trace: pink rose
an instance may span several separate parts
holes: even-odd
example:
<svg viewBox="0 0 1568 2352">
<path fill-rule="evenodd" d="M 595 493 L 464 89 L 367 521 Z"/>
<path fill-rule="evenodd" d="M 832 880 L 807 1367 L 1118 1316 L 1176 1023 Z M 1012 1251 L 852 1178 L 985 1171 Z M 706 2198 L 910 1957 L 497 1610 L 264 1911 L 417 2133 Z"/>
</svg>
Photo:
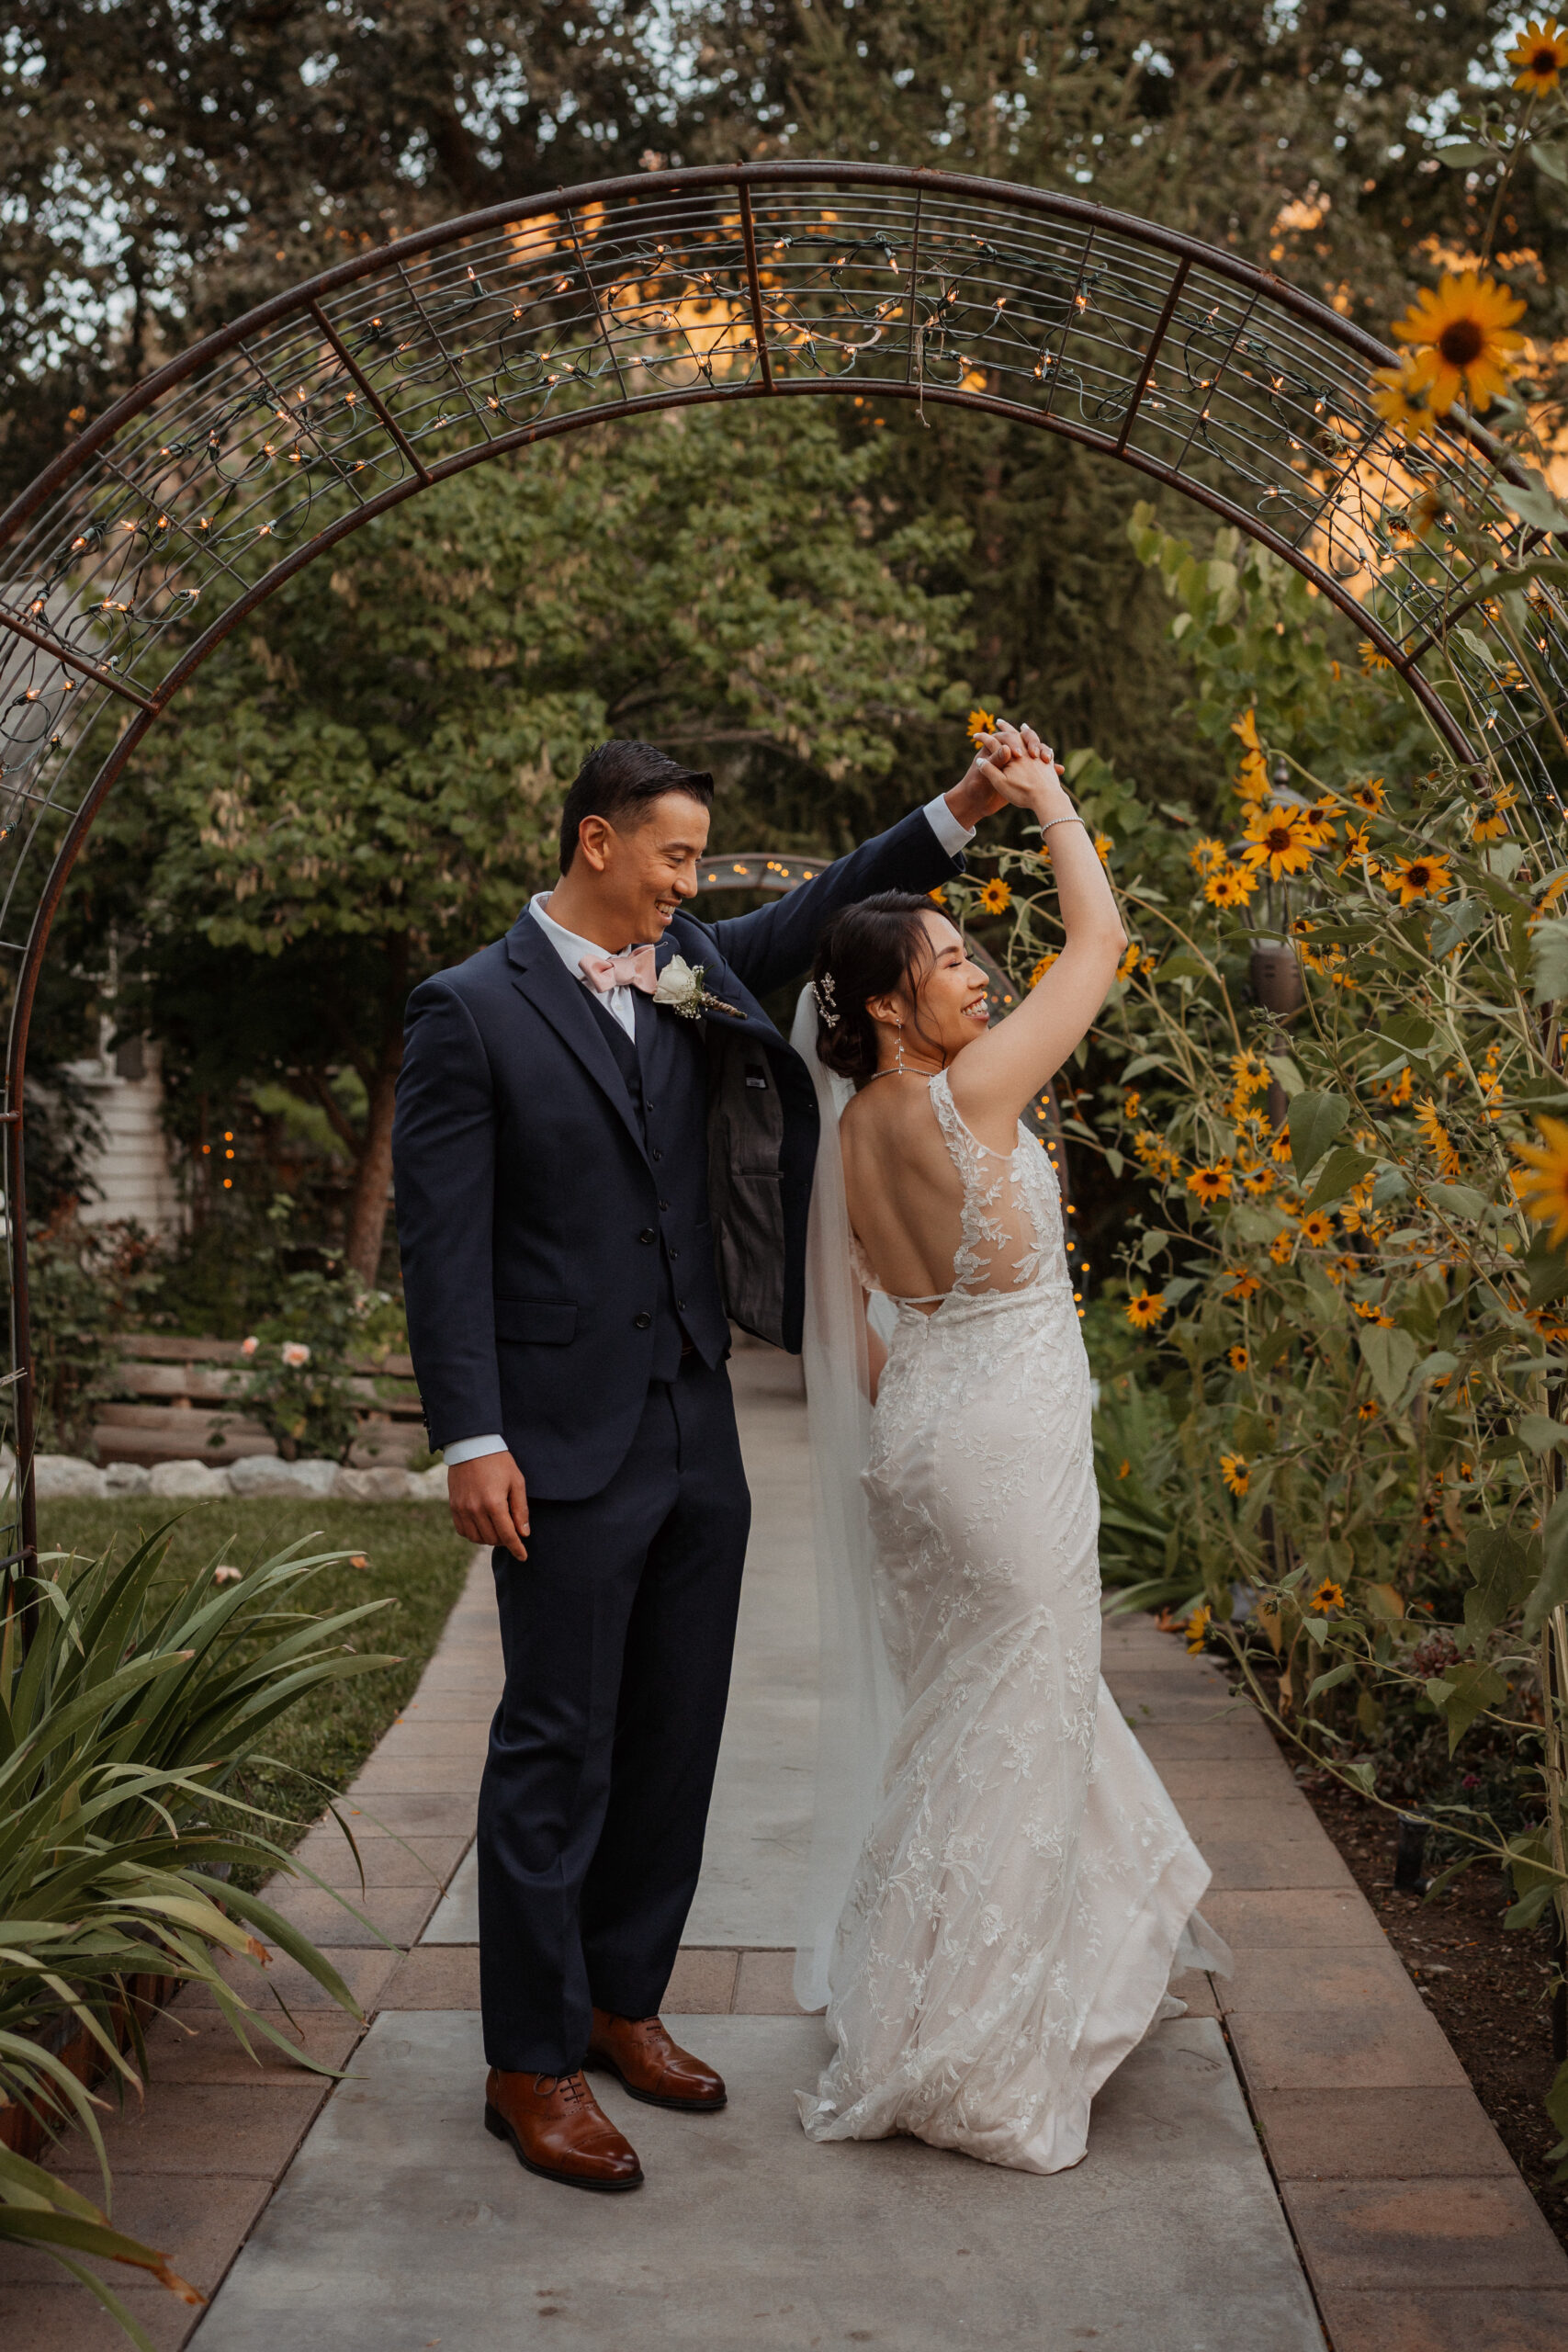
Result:
<svg viewBox="0 0 1568 2352">
<path fill-rule="evenodd" d="M 258 1349 L 259 1342 L 256 1337 L 252 1336 L 246 1338 L 241 1344 L 242 1354 L 247 1358 L 254 1357 Z"/>
<path fill-rule="evenodd" d="M 281 1350 L 282 1363 L 290 1369 L 301 1368 L 309 1363 L 311 1351 L 308 1344 L 293 1341 L 284 1343 Z"/>
</svg>

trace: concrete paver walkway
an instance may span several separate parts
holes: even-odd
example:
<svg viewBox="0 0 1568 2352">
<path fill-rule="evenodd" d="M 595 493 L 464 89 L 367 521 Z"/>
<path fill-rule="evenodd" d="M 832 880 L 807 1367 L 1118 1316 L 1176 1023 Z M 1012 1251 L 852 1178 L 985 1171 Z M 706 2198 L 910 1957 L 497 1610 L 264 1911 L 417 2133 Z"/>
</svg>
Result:
<svg viewBox="0 0 1568 2352">
<path fill-rule="evenodd" d="M 334 1828 L 311 1832 L 310 1862 L 364 1908 L 369 1927 L 297 1882 L 273 1894 L 333 1955 L 372 2021 L 366 2036 L 283 1958 L 269 1973 L 312 2054 L 350 2073 L 335 2089 L 268 2049 L 255 2066 L 196 1991 L 151 2033 L 148 2102 L 107 2124 L 118 2219 L 216 2299 L 202 2318 L 148 2286 L 123 2290 L 163 2352 L 194 2340 L 199 2352 L 488 2352 L 570 2340 L 585 2352 L 632 2352 L 642 2346 L 1015 2345 L 1048 2352 L 1554 2352 L 1568 2341 L 1568 2265 L 1434 2022 L 1265 1727 L 1231 1696 L 1219 1671 L 1141 1620 L 1107 1623 L 1106 1676 L 1215 1871 L 1205 1910 L 1237 1955 L 1233 1981 L 1182 1980 L 1193 2014 L 1152 2034 L 1097 2101 L 1088 2159 L 1074 2174 L 1039 2181 L 904 2142 L 814 2148 L 799 2132 L 792 2094 L 821 2064 L 824 2030 L 792 2000 L 790 1944 L 811 1796 L 815 1629 L 803 1407 L 795 1366 L 749 1349 L 733 1364 L 757 1513 L 737 1670 L 702 1884 L 665 2007 L 729 2076 L 733 2103 L 720 2118 L 666 2116 L 602 2089 L 645 2156 L 649 2185 L 626 2200 L 589 2199 L 531 2178 L 483 2132 L 471 1852 L 477 1791 L 501 1665 L 488 1559 L 480 1555 L 417 1693 L 348 1795 L 369 1891 Z M 85 2296 L 35 2255 L 0 2247 L 0 2338 L 8 2352 L 105 2352 L 124 2341 Z M 96 2195 L 90 2153 L 68 2140 L 55 2165 Z"/>
<path fill-rule="evenodd" d="M 642 2153 L 649 2186 L 624 2201 L 574 2196 L 530 2177 L 479 2129 L 481 2088 L 472 1849 L 382 2000 L 379 2015 L 196 2335 L 197 2352 L 370 2352 L 459 2346 L 467 2352 L 505 2352 L 570 2331 L 585 2352 L 631 2352 L 641 2345 L 719 2347 L 880 2343 L 916 2352 L 958 2343 L 1025 2345 L 1058 2352 L 1320 2352 L 1324 2336 L 1205 1983 L 1193 1978 L 1200 2014 L 1157 2030 L 1098 2102 L 1089 2158 L 1076 2173 L 1043 2181 L 902 2142 L 815 2148 L 799 2132 L 793 2092 L 812 2083 L 828 2049 L 821 2021 L 799 2015 L 788 1987 L 795 1905 L 806 1849 L 814 1764 L 815 1593 L 804 1412 L 796 1365 L 749 1350 L 734 1362 L 756 1517 L 733 1692 L 702 1880 L 668 2008 L 687 2014 L 686 2038 L 727 2073 L 732 2105 L 716 2119 L 661 2115 L 601 2080 L 598 2094 Z M 354 1792 L 366 1806 L 407 1829 L 474 1787 L 499 1673 L 484 1564 L 479 1564 L 461 1613 L 405 1718 Z M 1168 1662 L 1173 1645 L 1122 1637 L 1147 1671 Z"/>
</svg>

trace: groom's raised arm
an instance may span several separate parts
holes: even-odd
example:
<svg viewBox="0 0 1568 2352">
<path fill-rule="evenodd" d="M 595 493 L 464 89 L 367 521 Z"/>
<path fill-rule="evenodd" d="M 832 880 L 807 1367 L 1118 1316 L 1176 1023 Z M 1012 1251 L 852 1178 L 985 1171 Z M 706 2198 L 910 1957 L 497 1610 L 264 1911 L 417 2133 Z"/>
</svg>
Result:
<svg viewBox="0 0 1568 2352">
<path fill-rule="evenodd" d="M 471 1014 L 446 977 L 438 974 L 414 989 L 408 1007 L 393 1136 L 396 1210 L 412 1355 L 433 1450 L 502 1428 L 493 1313 L 492 1235 L 496 1107 L 489 1060 Z"/>
<path fill-rule="evenodd" d="M 841 909 L 886 890 L 928 892 L 964 869 L 963 849 L 974 831 L 962 804 L 954 810 L 955 794 L 939 797 L 825 868 L 821 874 L 769 905 L 713 925 L 716 944 L 732 971 L 752 994 L 760 996 L 804 974 L 810 967 L 822 930 Z"/>
</svg>

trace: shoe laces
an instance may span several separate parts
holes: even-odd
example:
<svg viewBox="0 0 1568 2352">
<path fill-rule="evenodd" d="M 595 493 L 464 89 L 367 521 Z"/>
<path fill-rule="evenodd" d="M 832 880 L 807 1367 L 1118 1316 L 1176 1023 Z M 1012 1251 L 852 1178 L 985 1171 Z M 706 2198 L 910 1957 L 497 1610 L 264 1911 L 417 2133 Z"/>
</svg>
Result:
<svg viewBox="0 0 1568 2352">
<path fill-rule="evenodd" d="M 553 2076 L 541 2074 L 536 2079 L 536 2086 L 542 2097 L 558 2092 L 570 2105 L 590 2101 L 592 2097 L 584 2074 L 578 2070 L 569 2074 Z"/>
</svg>

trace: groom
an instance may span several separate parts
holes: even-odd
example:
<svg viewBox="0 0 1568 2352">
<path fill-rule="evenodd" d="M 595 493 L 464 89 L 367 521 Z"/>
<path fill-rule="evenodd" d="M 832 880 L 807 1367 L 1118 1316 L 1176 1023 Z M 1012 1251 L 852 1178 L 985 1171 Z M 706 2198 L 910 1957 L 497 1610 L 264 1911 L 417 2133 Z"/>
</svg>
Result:
<svg viewBox="0 0 1568 2352">
<path fill-rule="evenodd" d="M 976 774 L 778 901 L 709 927 L 686 911 L 707 839 L 713 783 L 645 743 L 611 741 L 588 756 L 563 805 L 558 887 L 534 898 L 505 938 L 423 983 L 411 997 L 393 1144 L 411 1347 L 433 1447 L 445 1449 L 454 1526 L 492 1550 L 506 1676 L 480 1791 L 478 1845 L 487 2126 L 535 2173 L 584 2188 L 631 2189 L 644 2177 L 636 2153 L 599 2109 L 581 2070 L 595 2065 L 652 2105 L 710 2113 L 726 2103 L 718 2075 L 674 2044 L 657 2018 L 697 1880 L 727 1694 L 750 1510 L 726 1366 L 730 1320 L 791 1351 L 801 1347 L 805 1238 L 818 1127 L 811 1078 L 757 1001 L 806 972 L 823 926 L 842 907 L 885 889 L 926 891 L 955 873 L 975 823 L 999 804 Z"/>
</svg>

